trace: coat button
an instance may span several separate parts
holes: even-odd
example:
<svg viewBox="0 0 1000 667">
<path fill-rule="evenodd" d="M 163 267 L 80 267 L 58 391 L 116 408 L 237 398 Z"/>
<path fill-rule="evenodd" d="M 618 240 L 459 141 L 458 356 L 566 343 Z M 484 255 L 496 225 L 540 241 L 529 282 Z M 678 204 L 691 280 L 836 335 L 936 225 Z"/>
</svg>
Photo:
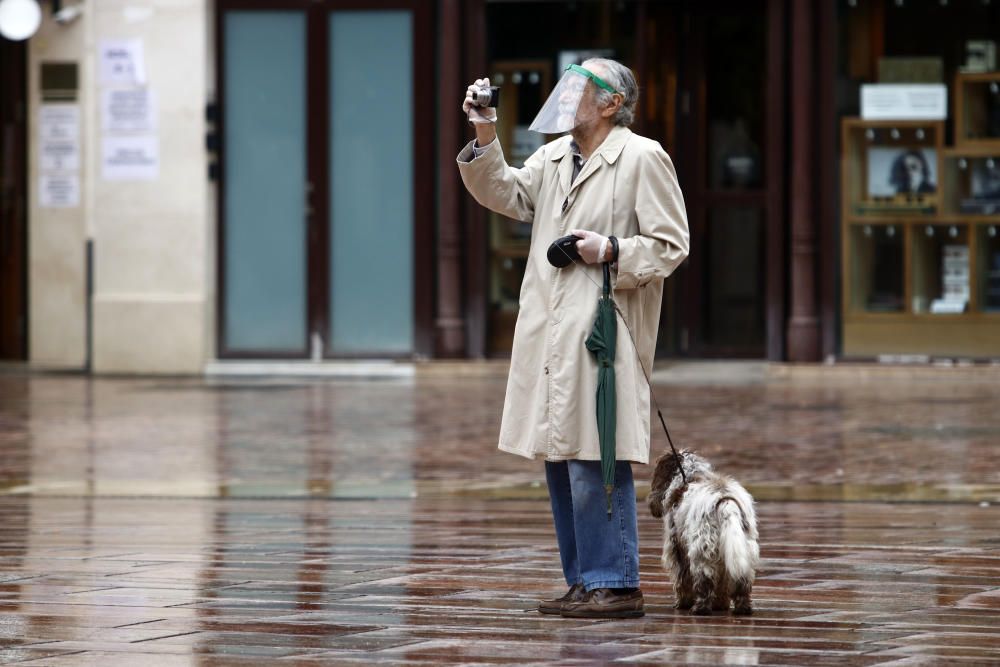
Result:
<svg viewBox="0 0 1000 667">
<path fill-rule="evenodd" d="M 547 375 L 549 374 L 549 370 L 548 366 L 545 366 L 544 369 L 545 374 Z"/>
</svg>

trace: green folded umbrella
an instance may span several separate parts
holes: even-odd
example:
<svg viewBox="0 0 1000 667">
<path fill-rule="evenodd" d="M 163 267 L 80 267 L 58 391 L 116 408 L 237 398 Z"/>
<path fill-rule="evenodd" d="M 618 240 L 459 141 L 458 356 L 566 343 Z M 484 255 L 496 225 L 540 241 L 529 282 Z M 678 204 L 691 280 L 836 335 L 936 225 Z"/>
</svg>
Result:
<svg viewBox="0 0 1000 667">
<path fill-rule="evenodd" d="M 600 446 L 603 480 L 607 496 L 609 518 L 612 511 L 611 495 L 615 484 L 616 450 L 616 392 L 614 367 L 617 333 L 615 305 L 610 293 L 610 273 L 609 264 L 605 263 L 603 267 L 604 275 L 603 293 L 599 300 L 596 318 L 591 332 L 585 342 L 586 347 L 595 357 L 598 364 L 598 382 L 596 394 L 596 415 Z"/>
</svg>

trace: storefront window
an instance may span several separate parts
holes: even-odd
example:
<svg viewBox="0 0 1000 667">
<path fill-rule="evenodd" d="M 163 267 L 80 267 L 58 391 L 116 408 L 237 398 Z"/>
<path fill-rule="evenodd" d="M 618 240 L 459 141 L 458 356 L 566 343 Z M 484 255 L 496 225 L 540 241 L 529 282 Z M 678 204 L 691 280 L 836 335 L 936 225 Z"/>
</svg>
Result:
<svg viewBox="0 0 1000 667">
<path fill-rule="evenodd" d="M 996 240 L 1000 219 L 1000 62 L 1000 3 L 976 2 L 921 3 L 901 0 L 886 2 L 861 0 L 842 5 L 839 98 L 841 129 L 843 272 L 843 349 L 845 356 L 910 354 L 961 357 L 1000 357 L 1000 243 Z"/>
<path fill-rule="evenodd" d="M 709 45 L 707 49 L 706 80 L 713 83 L 707 87 L 708 167 L 708 188 L 713 189 L 744 189 L 761 187 L 763 174 L 762 151 L 764 122 L 762 116 L 765 105 L 760 104 L 764 70 L 758 54 L 764 53 L 766 29 L 764 12 L 714 16 L 707 22 L 706 38 Z"/>
</svg>

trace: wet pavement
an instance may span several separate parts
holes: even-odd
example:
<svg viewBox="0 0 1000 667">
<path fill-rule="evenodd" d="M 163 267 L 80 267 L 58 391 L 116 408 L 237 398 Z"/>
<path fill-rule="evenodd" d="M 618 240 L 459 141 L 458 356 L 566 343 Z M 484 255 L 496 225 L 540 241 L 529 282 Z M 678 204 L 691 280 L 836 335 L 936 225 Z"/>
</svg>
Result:
<svg viewBox="0 0 1000 667">
<path fill-rule="evenodd" d="M 428 664 L 600 664 L 615 661 L 651 664 L 856 665 L 1000 664 L 1000 367 L 929 368 L 673 366 L 656 371 L 656 390 L 677 444 L 695 449 L 744 482 L 758 499 L 763 561 L 754 594 L 756 613 L 751 618 L 692 617 L 672 609 L 673 597 L 659 564 L 660 525 L 645 513 L 640 516 L 641 570 L 648 614 L 639 620 L 597 621 L 544 617 L 533 610 L 538 599 L 564 592 L 540 464 L 495 451 L 506 369 L 500 364 L 433 364 L 404 380 L 212 379 L 189 378 L 101 379 L 0 370 L 0 664 L 61 665 Z M 635 467 L 643 493 L 651 471 Z M 667 446 L 660 433 L 653 449 Z"/>
</svg>

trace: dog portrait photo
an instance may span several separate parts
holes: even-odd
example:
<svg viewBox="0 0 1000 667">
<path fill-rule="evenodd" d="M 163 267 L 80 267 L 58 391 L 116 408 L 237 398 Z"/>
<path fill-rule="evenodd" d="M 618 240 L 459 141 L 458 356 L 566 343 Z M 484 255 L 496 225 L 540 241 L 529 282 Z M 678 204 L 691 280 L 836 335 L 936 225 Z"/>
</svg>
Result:
<svg viewBox="0 0 1000 667">
<path fill-rule="evenodd" d="M 675 607 L 699 615 L 706 615 L 714 611 L 728 611 L 732 602 L 734 615 L 752 614 L 752 588 L 759 563 L 758 531 L 753 498 L 735 479 L 715 472 L 707 460 L 689 451 L 683 451 L 678 455 L 668 452 L 657 461 L 647 502 L 652 516 L 663 519 L 664 533 L 662 563 L 670 575 L 676 599 Z"/>
</svg>

